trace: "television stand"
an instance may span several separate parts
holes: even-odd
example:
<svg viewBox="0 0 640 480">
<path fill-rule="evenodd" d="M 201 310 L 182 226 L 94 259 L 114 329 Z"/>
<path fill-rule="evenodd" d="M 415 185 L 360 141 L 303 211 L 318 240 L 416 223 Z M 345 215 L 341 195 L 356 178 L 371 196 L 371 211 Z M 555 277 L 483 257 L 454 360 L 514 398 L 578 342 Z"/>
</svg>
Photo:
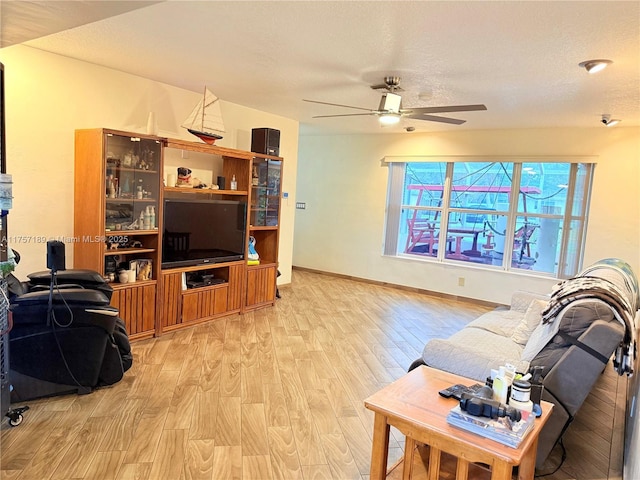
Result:
<svg viewBox="0 0 640 480">
<path fill-rule="evenodd" d="M 190 325 L 206 321 L 241 311 L 242 285 L 242 279 L 244 268 L 244 261 L 235 261 L 222 263 L 166 269 L 161 272 L 161 279 L 163 286 L 163 299 L 162 331 L 167 332 Z"/>
</svg>

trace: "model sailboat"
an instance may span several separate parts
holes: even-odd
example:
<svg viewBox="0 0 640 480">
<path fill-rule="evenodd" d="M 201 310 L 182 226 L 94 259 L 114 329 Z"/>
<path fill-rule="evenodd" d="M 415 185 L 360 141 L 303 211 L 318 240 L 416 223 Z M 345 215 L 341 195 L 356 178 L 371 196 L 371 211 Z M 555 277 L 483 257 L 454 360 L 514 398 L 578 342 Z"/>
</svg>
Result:
<svg viewBox="0 0 640 480">
<path fill-rule="evenodd" d="M 192 134 L 196 136 L 206 143 L 211 145 L 217 140 L 223 138 L 221 134 L 225 132 L 225 130 L 218 97 L 205 87 L 203 98 L 194 109 L 187 119 L 180 125 L 185 128 Z"/>
</svg>

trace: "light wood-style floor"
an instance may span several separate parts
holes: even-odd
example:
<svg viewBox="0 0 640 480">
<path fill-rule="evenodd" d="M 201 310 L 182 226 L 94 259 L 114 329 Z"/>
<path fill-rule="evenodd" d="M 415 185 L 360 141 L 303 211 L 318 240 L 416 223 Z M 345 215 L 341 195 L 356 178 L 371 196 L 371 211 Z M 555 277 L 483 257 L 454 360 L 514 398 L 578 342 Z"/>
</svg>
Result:
<svg viewBox="0 0 640 480">
<path fill-rule="evenodd" d="M 73 395 L 28 402 L 30 408 L 22 425 L 12 429 L 2 422 L 0 479 L 182 480 L 195 479 L 368 479 L 373 415 L 362 406 L 365 397 L 403 375 L 429 338 L 448 336 L 491 307 L 294 269 L 292 284 L 280 288 L 282 297 L 274 308 L 229 317 L 133 344 L 134 365 L 120 383 L 84 396 Z M 624 411 L 624 387 L 609 365 L 592 395 L 565 437 L 568 455 L 562 469 L 548 479 L 621 479 L 621 423 Z M 392 430 L 390 464 L 401 455 L 405 437 Z"/>
</svg>

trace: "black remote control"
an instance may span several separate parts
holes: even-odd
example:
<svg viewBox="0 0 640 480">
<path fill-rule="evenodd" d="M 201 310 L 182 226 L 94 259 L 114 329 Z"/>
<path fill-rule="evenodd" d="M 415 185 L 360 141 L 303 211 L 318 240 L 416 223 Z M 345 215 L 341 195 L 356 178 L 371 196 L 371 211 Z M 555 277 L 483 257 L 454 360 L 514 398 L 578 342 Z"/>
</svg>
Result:
<svg viewBox="0 0 640 480">
<path fill-rule="evenodd" d="M 467 387 L 461 384 L 456 384 L 444 389 L 439 391 L 440 395 L 445 398 L 449 398 L 454 397 L 456 393 L 461 394 Z"/>
<path fill-rule="evenodd" d="M 454 398 L 460 400 L 463 393 L 475 394 L 484 385 L 480 384 L 475 384 L 470 386 L 466 386 L 462 384 L 456 384 L 444 389 L 439 391 L 440 395 L 445 398 Z"/>
</svg>

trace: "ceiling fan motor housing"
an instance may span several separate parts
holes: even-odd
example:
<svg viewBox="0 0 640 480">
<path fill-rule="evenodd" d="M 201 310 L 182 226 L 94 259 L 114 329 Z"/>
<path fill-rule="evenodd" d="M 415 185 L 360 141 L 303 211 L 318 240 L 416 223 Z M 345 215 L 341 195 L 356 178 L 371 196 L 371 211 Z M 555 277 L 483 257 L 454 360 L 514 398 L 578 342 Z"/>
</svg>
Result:
<svg viewBox="0 0 640 480">
<path fill-rule="evenodd" d="M 401 96 L 396 94 L 390 93 L 384 93 L 381 98 L 380 104 L 378 110 L 381 112 L 394 113 L 399 114 L 401 107 Z"/>
</svg>

